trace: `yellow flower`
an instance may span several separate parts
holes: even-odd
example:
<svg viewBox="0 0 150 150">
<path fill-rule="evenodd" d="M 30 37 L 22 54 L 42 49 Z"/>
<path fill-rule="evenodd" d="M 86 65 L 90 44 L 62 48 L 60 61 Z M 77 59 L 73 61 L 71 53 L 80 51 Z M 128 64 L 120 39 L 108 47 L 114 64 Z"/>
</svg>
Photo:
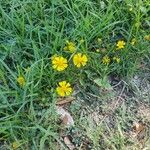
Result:
<svg viewBox="0 0 150 150">
<path fill-rule="evenodd" d="M 63 81 L 59 82 L 59 85 L 56 89 L 56 90 L 58 94 L 59 95 L 63 97 L 65 96 L 69 96 L 72 92 L 73 91 L 69 82 L 68 84 L 66 81 Z"/>
<path fill-rule="evenodd" d="M 64 48 L 65 52 L 66 51 L 74 52 L 76 49 L 75 43 L 73 42 L 66 41 L 66 46 Z"/>
<path fill-rule="evenodd" d="M 108 65 L 110 63 L 110 59 L 107 55 L 102 58 L 102 63 Z"/>
<path fill-rule="evenodd" d="M 52 67 L 58 71 L 62 71 L 67 68 L 68 64 L 67 63 L 67 59 L 61 56 L 53 56 L 52 59 L 52 64 L 53 66 Z"/>
<path fill-rule="evenodd" d="M 17 81 L 22 88 L 25 84 L 25 80 L 23 76 L 19 76 L 17 79 Z"/>
<path fill-rule="evenodd" d="M 136 39 L 134 37 L 131 42 L 131 45 L 135 45 L 136 41 Z"/>
<path fill-rule="evenodd" d="M 99 37 L 97 40 L 98 43 L 101 43 L 102 41 L 101 37 L 100 39 Z"/>
<path fill-rule="evenodd" d="M 150 41 L 150 35 L 146 35 L 145 34 L 144 39 Z"/>
<path fill-rule="evenodd" d="M 21 144 L 20 142 L 16 141 L 12 143 L 12 146 L 13 150 L 15 150 L 19 148 Z"/>
<path fill-rule="evenodd" d="M 118 63 L 120 62 L 120 58 L 115 56 L 116 57 L 112 57 L 114 58 L 112 59 Z"/>
<path fill-rule="evenodd" d="M 125 44 L 126 43 L 122 40 L 119 40 L 117 43 L 117 49 L 121 49 L 124 48 Z"/>
<path fill-rule="evenodd" d="M 80 44 L 84 43 L 84 39 L 81 39 L 80 42 Z"/>
<path fill-rule="evenodd" d="M 74 65 L 78 67 L 79 68 L 86 65 L 86 64 L 88 60 L 87 56 L 84 54 L 78 53 L 73 56 L 73 61 Z"/>
</svg>

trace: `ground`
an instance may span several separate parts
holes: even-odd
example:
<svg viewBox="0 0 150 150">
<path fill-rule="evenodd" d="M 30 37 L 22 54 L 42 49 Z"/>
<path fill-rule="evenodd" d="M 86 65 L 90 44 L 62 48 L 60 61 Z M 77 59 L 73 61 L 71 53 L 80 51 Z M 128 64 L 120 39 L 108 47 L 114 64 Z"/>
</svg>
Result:
<svg viewBox="0 0 150 150">
<path fill-rule="evenodd" d="M 150 26 L 149 15 L 150 9 L 149 0 L 128 0 L 124 1 L 120 0 L 113 1 L 101 0 L 22 0 L 0 0 L 0 150 L 62 150 L 66 149 L 93 150 L 150 150 L 150 85 L 150 34 L 149 30 Z"/>
</svg>

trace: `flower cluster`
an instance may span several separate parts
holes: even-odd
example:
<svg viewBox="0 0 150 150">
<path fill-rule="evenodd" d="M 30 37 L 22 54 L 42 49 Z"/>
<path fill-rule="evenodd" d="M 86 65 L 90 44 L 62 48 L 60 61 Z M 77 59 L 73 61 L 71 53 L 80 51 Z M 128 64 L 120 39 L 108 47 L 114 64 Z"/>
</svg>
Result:
<svg viewBox="0 0 150 150">
<path fill-rule="evenodd" d="M 75 52 L 76 48 L 75 43 L 73 42 L 71 42 L 67 40 L 66 42 L 66 46 L 64 48 L 65 51 Z"/>
<path fill-rule="evenodd" d="M 52 59 L 52 67 L 58 71 L 62 71 L 66 69 L 68 67 L 68 63 L 67 59 L 62 56 L 53 56 Z M 78 54 L 74 54 L 73 58 L 73 62 L 75 66 L 79 68 L 86 65 L 86 64 L 88 60 L 87 56 L 86 55 L 81 53 L 76 53 Z"/>
<path fill-rule="evenodd" d="M 102 63 L 106 65 L 109 65 L 111 61 L 110 57 L 106 55 L 106 57 L 105 55 L 102 59 Z M 115 56 L 111 59 L 115 62 L 120 63 L 121 60 L 120 59 L 118 56 Z"/>
<path fill-rule="evenodd" d="M 119 40 L 118 42 L 117 40 L 116 46 L 116 50 L 120 50 L 124 48 L 125 48 L 126 43 L 125 42 L 124 40 Z M 107 55 L 105 55 L 102 59 L 102 63 L 106 65 L 109 65 L 111 61 L 111 58 Z M 114 56 L 113 58 L 112 56 L 112 61 L 117 62 L 115 63 L 120 63 L 121 60 L 119 56 Z M 132 39 L 131 43 L 132 42 L 131 44 L 134 45 L 136 41 L 135 39 Z"/>
<path fill-rule="evenodd" d="M 118 63 L 120 63 L 120 58 L 116 56 L 114 56 L 113 59 L 115 61 Z"/>
<path fill-rule="evenodd" d="M 70 66 L 71 62 L 69 61 L 72 61 L 72 63 L 76 68 L 80 68 L 86 66 L 87 62 L 88 62 L 88 58 L 86 54 L 79 52 L 77 52 L 77 48 L 75 43 L 70 41 L 66 41 L 64 48 L 63 47 L 64 52 L 70 52 L 72 53 L 70 57 L 68 59 L 62 55 L 55 55 L 51 57 L 51 61 L 52 67 L 55 71 L 62 72 L 67 69 Z M 106 49 L 104 48 L 102 49 L 98 48 L 97 47 L 96 52 L 101 52 L 106 55 L 103 56 L 101 62 L 105 65 L 109 65 L 111 62 L 120 63 L 121 60 L 119 56 L 120 55 L 118 50 L 124 49 L 126 44 L 127 43 L 123 40 L 118 40 L 116 44 L 116 46 L 115 56 L 114 53 L 109 54 L 105 54 L 106 53 Z M 65 80 L 59 82 L 57 88 L 56 86 L 56 91 L 58 95 L 63 97 L 65 96 L 69 96 L 72 92 L 73 90 L 70 83 Z M 23 88 L 26 83 L 25 79 L 24 77 L 20 75 L 17 79 L 18 84 L 19 84 L 21 88 L 22 86 Z M 137 41 L 134 37 L 130 42 L 130 43 L 133 47 L 137 42 Z M 102 43 L 102 39 L 98 37 L 97 42 L 100 45 Z M 150 39 L 150 36 L 148 35 L 144 37 L 147 41 L 148 40 Z M 83 44 L 84 42 L 84 40 L 82 38 L 79 45 Z M 25 70 L 27 72 L 31 69 L 29 68 Z"/>
<path fill-rule="evenodd" d="M 87 55 L 77 52 L 79 53 L 74 52 L 76 51 L 76 46 L 74 42 L 66 41 L 66 44 L 64 48 L 64 51 L 68 51 L 73 53 L 72 61 L 75 67 L 76 66 L 78 68 L 84 67 L 86 65 L 88 60 Z M 54 55 L 51 59 L 52 64 L 52 68 L 59 72 L 63 71 L 69 66 L 68 61 L 67 59 L 62 56 L 60 56 Z M 58 83 L 58 87 L 56 89 L 56 93 L 57 91 L 58 95 L 63 97 L 65 96 L 69 96 L 72 92 L 73 91 L 71 87 L 70 83 L 69 83 L 66 81 L 62 81 Z M 83 40 L 82 42 L 84 42 Z"/>
</svg>

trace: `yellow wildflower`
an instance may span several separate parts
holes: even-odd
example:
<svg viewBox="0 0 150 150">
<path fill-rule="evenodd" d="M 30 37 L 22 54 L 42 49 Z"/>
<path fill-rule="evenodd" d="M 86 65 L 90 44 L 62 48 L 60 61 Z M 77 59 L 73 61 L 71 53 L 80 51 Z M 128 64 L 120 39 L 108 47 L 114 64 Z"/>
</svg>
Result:
<svg viewBox="0 0 150 150">
<path fill-rule="evenodd" d="M 146 35 L 145 34 L 144 39 L 150 41 L 150 35 Z"/>
<path fill-rule="evenodd" d="M 21 144 L 20 142 L 16 141 L 12 143 L 12 146 L 13 150 L 15 150 L 19 148 Z"/>
<path fill-rule="evenodd" d="M 74 52 L 76 49 L 75 43 L 73 42 L 66 41 L 66 46 L 64 48 L 65 52 L 66 51 Z"/>
<path fill-rule="evenodd" d="M 131 45 L 135 45 L 136 41 L 136 39 L 134 37 L 131 41 Z"/>
<path fill-rule="evenodd" d="M 107 55 L 102 58 L 102 63 L 108 65 L 110 63 L 110 59 Z"/>
<path fill-rule="evenodd" d="M 25 80 L 23 76 L 19 76 L 17 79 L 17 81 L 22 88 L 25 84 Z"/>
<path fill-rule="evenodd" d="M 73 61 L 74 65 L 78 67 L 79 68 L 86 65 L 86 64 L 88 60 L 87 56 L 84 54 L 78 53 L 73 56 Z"/>
<path fill-rule="evenodd" d="M 117 45 L 117 49 L 121 49 L 124 48 L 125 44 L 126 43 L 122 40 L 120 40 L 118 41 L 116 47 Z"/>
<path fill-rule="evenodd" d="M 120 62 L 120 58 L 115 56 L 116 57 L 112 57 L 114 58 L 112 59 L 118 63 Z"/>
<path fill-rule="evenodd" d="M 58 94 L 59 95 L 63 97 L 65 96 L 69 96 L 72 92 L 73 91 L 69 82 L 68 84 L 66 81 L 63 81 L 59 82 L 59 85 L 56 89 L 56 90 Z"/>
<path fill-rule="evenodd" d="M 97 40 L 98 43 L 101 43 L 102 41 L 101 37 L 100 39 L 99 37 Z"/>
<path fill-rule="evenodd" d="M 67 59 L 61 56 L 53 56 L 52 59 L 52 64 L 53 66 L 52 67 L 58 71 L 62 71 L 66 69 L 68 65 L 67 63 Z"/>
<path fill-rule="evenodd" d="M 80 44 L 84 43 L 84 39 L 81 39 L 80 42 Z"/>
</svg>

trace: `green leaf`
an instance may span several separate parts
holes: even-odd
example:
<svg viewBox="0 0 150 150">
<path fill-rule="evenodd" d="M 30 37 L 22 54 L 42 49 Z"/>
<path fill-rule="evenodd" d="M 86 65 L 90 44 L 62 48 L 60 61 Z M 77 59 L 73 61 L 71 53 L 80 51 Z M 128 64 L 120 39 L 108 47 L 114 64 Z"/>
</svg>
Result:
<svg viewBox="0 0 150 150">
<path fill-rule="evenodd" d="M 107 77 L 102 78 L 101 79 L 99 78 L 95 79 L 94 82 L 95 83 L 99 86 L 108 90 L 112 90 L 112 86 L 111 86 Z"/>
</svg>

